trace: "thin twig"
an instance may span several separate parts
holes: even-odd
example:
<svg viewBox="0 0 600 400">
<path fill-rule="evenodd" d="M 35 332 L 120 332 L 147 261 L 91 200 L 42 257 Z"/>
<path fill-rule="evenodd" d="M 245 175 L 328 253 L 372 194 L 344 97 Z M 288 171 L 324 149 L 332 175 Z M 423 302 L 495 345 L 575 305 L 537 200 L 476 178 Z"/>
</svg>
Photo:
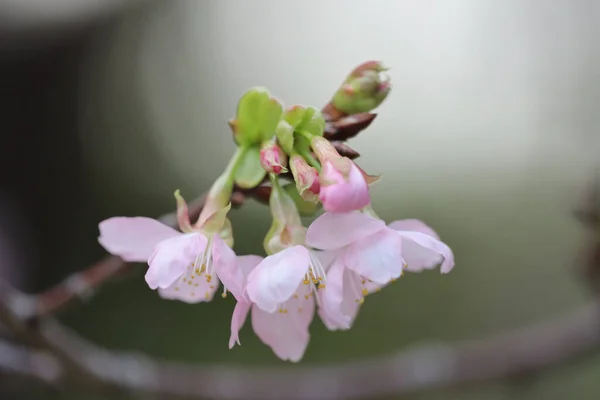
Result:
<svg viewBox="0 0 600 400">
<path fill-rule="evenodd" d="M 58 383 L 63 372 L 62 368 L 55 358 L 45 352 L 33 350 L 4 340 L 0 340 L 0 373 L 14 374 L 30 378 L 49 384 L 54 385 Z"/>
<path fill-rule="evenodd" d="M 36 300 L 31 309 L 31 315 L 26 316 L 30 318 L 43 316 L 52 314 L 73 301 L 84 296 L 110 279 L 125 269 L 128 264 L 117 256 L 109 255 L 86 269 L 77 273 L 73 274 L 55 286 L 43 292 L 36 296 L 31 297 Z M 206 197 L 206 193 L 189 204 L 190 219 L 196 219 L 203 208 Z M 177 222 L 176 211 L 165 214 L 158 218 L 159 221 L 171 227 L 177 228 Z"/>
</svg>

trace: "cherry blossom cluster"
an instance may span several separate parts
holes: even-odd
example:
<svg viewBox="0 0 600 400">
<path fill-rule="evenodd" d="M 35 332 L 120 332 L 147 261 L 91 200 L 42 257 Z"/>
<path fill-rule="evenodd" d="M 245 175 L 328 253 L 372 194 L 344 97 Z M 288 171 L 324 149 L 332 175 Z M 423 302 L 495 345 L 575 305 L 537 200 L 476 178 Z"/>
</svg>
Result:
<svg viewBox="0 0 600 400">
<path fill-rule="evenodd" d="M 317 108 L 296 105 L 286 108 L 264 88 L 252 88 L 239 100 L 236 118 L 229 121 L 237 149 L 223 173 L 212 185 L 198 219 L 190 220 L 187 204 L 179 192 L 175 192 L 179 230 L 172 229 L 156 220 L 144 217 L 114 217 L 101 222 L 99 242 L 109 252 L 132 262 L 147 262 L 149 267 L 145 276 L 146 283 L 163 298 L 190 303 L 210 302 L 222 285 L 221 297 L 230 293 L 237 300 L 231 321 L 229 347 L 240 344 L 239 333 L 250 313 L 253 331 L 280 359 L 297 362 L 303 357 L 310 338 L 309 327 L 316 313 L 329 330 L 346 330 L 351 327 L 366 296 L 379 291 L 402 276 L 404 271 L 417 272 L 439 266 L 443 274 L 448 272 L 455 266 L 453 253 L 431 228 L 417 220 L 401 220 L 387 224 L 378 217 L 371 206 L 370 185 L 380 178 L 367 174 L 353 161 L 339 153 L 329 140 L 323 137 L 326 121 Z M 270 186 L 271 227 L 264 239 L 265 256 L 234 254 L 232 225 L 228 217 L 234 187 L 250 189 L 266 183 Z M 378 106 L 390 91 L 389 80 L 381 73 L 386 70 L 377 62 L 368 62 L 355 69 L 332 98 L 332 105 L 346 114 L 368 111 Z M 316 212 L 323 212 L 306 228 L 301 221 L 301 213 Z"/>
</svg>

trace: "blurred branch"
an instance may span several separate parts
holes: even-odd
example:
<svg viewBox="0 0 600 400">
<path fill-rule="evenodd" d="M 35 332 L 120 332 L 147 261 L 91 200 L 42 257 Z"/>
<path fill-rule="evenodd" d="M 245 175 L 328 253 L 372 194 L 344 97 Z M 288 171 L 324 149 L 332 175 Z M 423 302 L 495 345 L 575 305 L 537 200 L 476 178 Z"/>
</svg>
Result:
<svg viewBox="0 0 600 400">
<path fill-rule="evenodd" d="M 19 374 L 25 374 L 46 383 L 68 383 L 81 387 L 83 378 L 86 388 L 109 393 L 138 393 L 180 397 L 199 397 L 237 400 L 256 399 L 341 400 L 392 394 L 409 394 L 420 390 L 455 386 L 515 377 L 540 372 L 586 354 L 591 354 L 600 347 L 600 304 L 594 301 L 566 316 L 500 335 L 480 340 L 453 344 L 436 343 L 410 348 L 388 356 L 358 362 L 335 365 L 303 367 L 287 370 L 279 368 L 257 368 L 247 369 L 213 365 L 197 366 L 158 361 L 142 355 L 112 352 L 96 347 L 49 318 L 40 321 L 36 329 L 30 328 L 24 337 L 42 338 L 29 343 L 46 351 L 42 353 L 0 341 L 0 369 Z M 3 290 L 0 321 L 9 326 L 18 337 L 24 336 L 17 309 L 10 309 L 6 304 L 20 304 L 19 293 Z"/>
<path fill-rule="evenodd" d="M 14 374 L 35 379 L 48 384 L 57 384 L 63 371 L 59 363 L 51 356 L 43 352 L 32 350 L 26 347 L 17 345 L 4 340 L 0 340 L 0 375 L 3 373 Z"/>
</svg>

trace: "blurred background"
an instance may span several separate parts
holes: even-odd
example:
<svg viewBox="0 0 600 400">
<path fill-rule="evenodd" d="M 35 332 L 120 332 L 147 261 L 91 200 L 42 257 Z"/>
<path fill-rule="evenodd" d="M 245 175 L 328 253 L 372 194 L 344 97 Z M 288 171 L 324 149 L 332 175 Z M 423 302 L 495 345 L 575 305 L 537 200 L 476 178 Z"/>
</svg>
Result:
<svg viewBox="0 0 600 400">
<path fill-rule="evenodd" d="M 589 178 L 598 170 L 600 114 L 600 10 L 593 0 L 552 0 L 545 2 L 514 0 L 402 0 L 277 2 L 270 0 L 151 1 L 97 0 L 0 0 L 0 223 L 1 273 L 23 291 L 38 292 L 105 255 L 97 240 L 97 222 L 114 215 L 159 215 L 174 208 L 173 191 L 178 188 L 189 199 L 202 193 L 222 170 L 234 148 L 227 120 L 234 115 L 238 97 L 251 86 L 265 86 L 286 104 L 325 105 L 348 72 L 366 59 L 381 60 L 390 67 L 393 89 L 372 125 L 349 144 L 362 154 L 358 164 L 371 173 L 382 173 L 383 179 L 372 190 L 374 208 L 383 219 L 420 218 L 435 229 L 454 250 L 457 268 L 447 277 L 434 272 L 411 275 L 377 295 L 368 298 L 354 327 L 348 332 L 328 332 L 315 320 L 304 364 L 357 360 L 388 353 L 425 341 L 453 341 L 479 338 L 563 313 L 584 302 L 589 297 L 574 271 L 584 232 L 571 214 Z M 254 336 L 249 325 L 241 332 L 242 347 L 227 349 L 232 298 L 193 306 L 162 300 L 143 283 L 144 265 L 140 265 L 128 279 L 118 279 L 104 286 L 83 306 L 73 307 L 59 314 L 61 321 L 92 342 L 112 349 L 141 351 L 160 358 L 198 363 L 221 363 L 239 366 L 270 365 L 290 369 Z M 414 400 L 461 399 L 597 399 L 600 395 L 600 354 L 525 381 L 500 382 L 461 389 L 430 391 L 409 397 Z M 262 253 L 262 239 L 270 224 L 269 209 L 251 201 L 232 215 L 238 254 Z M 15 384 L 0 375 L 0 397 L 74 399 L 82 396 Z"/>
</svg>

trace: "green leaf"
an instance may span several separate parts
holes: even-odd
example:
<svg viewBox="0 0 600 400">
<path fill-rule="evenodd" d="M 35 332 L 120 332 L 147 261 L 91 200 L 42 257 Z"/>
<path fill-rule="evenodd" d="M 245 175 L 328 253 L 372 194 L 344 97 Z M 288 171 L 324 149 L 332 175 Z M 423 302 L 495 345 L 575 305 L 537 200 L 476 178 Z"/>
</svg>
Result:
<svg viewBox="0 0 600 400">
<path fill-rule="evenodd" d="M 298 192 L 296 184 L 292 182 L 287 184 L 283 186 L 284 191 L 290 196 L 296 205 L 299 213 L 303 216 L 314 216 L 319 209 L 320 208 L 319 203 L 315 203 L 304 200 Z"/>
<path fill-rule="evenodd" d="M 323 116 L 319 110 L 313 107 L 308 107 L 306 112 L 305 117 L 301 123 L 297 128 L 297 130 L 301 130 L 312 134 L 318 136 L 322 136 L 324 132 L 325 126 L 325 121 Z"/>
<path fill-rule="evenodd" d="M 294 143 L 294 134 L 293 136 L 294 131 L 293 127 L 287 122 L 285 120 L 281 120 L 278 125 L 276 131 L 276 136 L 279 144 L 283 150 L 286 154 L 290 155 L 293 149 Z"/>
<path fill-rule="evenodd" d="M 283 119 L 293 127 L 297 131 L 307 132 L 313 135 L 321 136 L 323 135 L 326 123 L 322 114 L 319 110 L 313 107 L 307 107 L 300 105 L 295 105 L 286 110 L 283 115 Z"/>
<path fill-rule="evenodd" d="M 260 184 L 266 175 L 266 171 L 262 167 L 260 163 L 260 146 L 256 145 L 247 148 L 241 158 L 235 172 L 234 182 L 241 188 L 246 189 L 254 188 Z"/>
<path fill-rule="evenodd" d="M 246 146 L 260 143 L 273 137 L 277 126 L 281 118 L 283 111 L 282 105 L 278 100 L 271 96 L 268 90 L 262 87 L 256 87 L 247 91 L 239 100 L 236 119 L 229 123 L 234 130 L 235 140 L 238 145 Z"/>
</svg>

